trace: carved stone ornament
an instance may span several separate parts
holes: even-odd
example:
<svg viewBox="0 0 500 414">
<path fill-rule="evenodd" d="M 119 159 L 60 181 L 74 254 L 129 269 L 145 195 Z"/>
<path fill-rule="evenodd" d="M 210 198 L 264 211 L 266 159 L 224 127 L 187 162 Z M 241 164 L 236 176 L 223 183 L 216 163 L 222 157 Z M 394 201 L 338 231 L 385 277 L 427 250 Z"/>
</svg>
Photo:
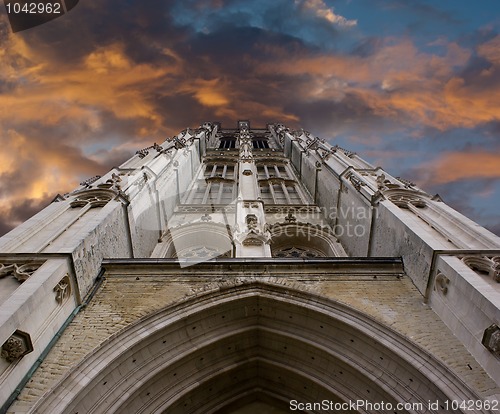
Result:
<svg viewBox="0 0 500 414">
<path fill-rule="evenodd" d="M 245 169 L 242 174 L 246 176 L 251 176 L 253 174 L 251 170 L 247 169 Z"/>
<path fill-rule="evenodd" d="M 302 247 L 296 246 L 292 246 L 290 247 L 282 247 L 278 249 L 273 249 L 273 257 L 280 258 L 309 258 L 322 257 L 326 256 L 323 253 L 311 248 Z"/>
<path fill-rule="evenodd" d="M 448 292 L 448 286 L 450 282 L 449 278 L 448 278 L 442 273 L 438 273 L 435 280 L 435 290 L 439 291 L 440 292 L 445 296 Z"/>
<path fill-rule="evenodd" d="M 250 236 L 245 239 L 242 244 L 245 246 L 260 246 L 264 244 L 264 242 L 261 238 L 255 237 Z"/>
<path fill-rule="evenodd" d="M 386 178 L 385 174 L 381 173 L 383 174 L 378 175 L 376 179 L 378 189 L 385 189 L 385 184 L 390 183 L 390 181 L 388 180 L 386 180 Z"/>
<path fill-rule="evenodd" d="M 10 363 L 16 360 L 33 351 L 33 347 L 31 339 L 29 334 L 18 330 L 16 330 L 7 340 L 2 346 L 1 353 L 1 357 L 5 359 Z"/>
<path fill-rule="evenodd" d="M 87 179 L 80 183 L 80 185 L 85 187 L 88 188 L 92 185 L 91 184 L 100 179 L 102 177 L 99 175 L 97 175 L 92 177 L 88 179 Z"/>
<path fill-rule="evenodd" d="M 257 229 L 258 221 L 257 216 L 253 214 L 248 214 L 246 217 L 246 223 L 249 230 L 255 230 Z"/>
<path fill-rule="evenodd" d="M 41 265 L 41 263 L 31 263 L 19 264 L 15 263 L 11 264 L 5 264 L 0 263 L 0 279 L 7 276 L 11 275 L 17 279 L 21 283 L 28 279 Z"/>
<path fill-rule="evenodd" d="M 359 192 L 361 189 L 361 187 L 366 185 L 362 180 L 355 176 L 356 175 L 351 174 L 348 178 L 349 180 L 353 185 L 355 189 Z"/>
<path fill-rule="evenodd" d="M 244 202 L 243 204 L 244 208 L 248 209 L 251 208 L 259 208 L 260 204 L 255 202 Z"/>
<path fill-rule="evenodd" d="M 178 205 L 178 212 L 189 213 L 210 213 L 214 212 L 221 213 L 234 213 L 235 209 L 234 203 L 233 205 L 225 205 L 221 206 L 209 205 Z"/>
<path fill-rule="evenodd" d="M 497 256 L 492 258 L 493 262 L 493 278 L 496 282 L 500 283 L 500 256 Z"/>
<path fill-rule="evenodd" d="M 475 256 L 471 255 L 469 256 L 465 256 L 461 259 L 465 264 L 473 270 L 481 274 L 481 273 L 489 276 L 493 278 L 493 280 L 500 283 L 500 257 L 498 256 L 491 258 L 491 259 L 485 256 Z"/>
<path fill-rule="evenodd" d="M 176 149 L 181 149 L 185 147 L 186 147 L 186 140 L 185 138 L 181 138 L 175 137 L 174 140 L 174 145 Z"/>
<path fill-rule="evenodd" d="M 71 293 L 71 285 L 69 277 L 69 275 L 65 275 L 60 281 L 53 289 L 56 295 L 55 298 L 58 303 L 61 304 L 68 298 L 70 297 Z"/>
<path fill-rule="evenodd" d="M 416 191 L 405 189 L 400 188 L 396 189 L 392 189 L 385 192 L 385 197 L 399 207 L 407 209 L 412 205 L 419 208 L 423 208 L 427 206 L 427 202 L 425 198 L 425 194 L 422 194 Z"/>
<path fill-rule="evenodd" d="M 142 159 L 146 157 L 149 153 L 150 152 L 146 149 L 142 149 L 137 151 L 136 150 L 136 155 L 137 155 Z"/>
<path fill-rule="evenodd" d="M 482 340 L 482 344 L 490 351 L 494 353 L 498 356 L 500 356 L 500 328 L 495 324 L 493 324 L 485 330 Z"/>
<path fill-rule="evenodd" d="M 110 201 L 116 197 L 116 192 L 112 190 L 106 189 L 91 189 L 89 190 L 85 190 L 75 194 L 75 198 L 70 204 L 71 208 L 86 207 L 88 204 L 90 208 L 103 207 Z"/>
</svg>

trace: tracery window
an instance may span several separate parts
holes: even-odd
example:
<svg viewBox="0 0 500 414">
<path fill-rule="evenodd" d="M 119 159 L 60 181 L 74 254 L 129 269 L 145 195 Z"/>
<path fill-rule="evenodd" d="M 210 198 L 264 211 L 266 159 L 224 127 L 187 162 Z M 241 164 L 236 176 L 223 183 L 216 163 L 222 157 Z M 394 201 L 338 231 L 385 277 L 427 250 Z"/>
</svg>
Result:
<svg viewBox="0 0 500 414">
<path fill-rule="evenodd" d="M 292 174 L 289 173 L 285 165 L 272 165 L 263 164 L 257 165 L 257 169 L 261 199 L 268 204 L 305 204 L 306 202 L 305 198 L 298 188 L 298 184 L 294 179 Z"/>
<path fill-rule="evenodd" d="M 210 163 L 205 165 L 204 169 L 200 174 L 201 176 L 195 183 L 185 202 L 188 204 L 228 204 L 232 202 L 234 197 L 236 184 L 235 179 L 235 165 Z"/>
</svg>

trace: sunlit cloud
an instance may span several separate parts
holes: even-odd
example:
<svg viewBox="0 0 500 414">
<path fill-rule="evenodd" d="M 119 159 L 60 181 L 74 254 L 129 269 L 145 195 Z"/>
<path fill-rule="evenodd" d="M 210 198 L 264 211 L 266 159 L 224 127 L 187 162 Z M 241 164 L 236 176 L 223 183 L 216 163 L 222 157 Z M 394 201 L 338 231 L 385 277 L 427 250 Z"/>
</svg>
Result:
<svg viewBox="0 0 500 414">
<path fill-rule="evenodd" d="M 211 107 L 220 107 L 226 106 L 230 103 L 226 88 L 222 84 L 219 79 L 203 80 L 205 79 L 197 79 L 182 85 L 178 89 L 180 93 L 189 93 L 193 95 L 201 105 Z"/>
<path fill-rule="evenodd" d="M 349 20 L 342 16 L 335 13 L 333 9 L 328 7 L 323 0 L 295 0 L 295 4 L 301 7 L 314 13 L 316 16 L 336 25 L 349 27 L 357 25 L 357 20 Z"/>
<path fill-rule="evenodd" d="M 424 180 L 426 185 L 435 184 L 442 184 L 449 183 L 465 179 L 472 179 L 483 178 L 487 179 L 496 178 L 500 178 L 500 154 L 484 152 L 454 152 L 447 153 L 427 164 L 422 165 L 419 172 Z"/>
<path fill-rule="evenodd" d="M 235 123 L 237 119 L 250 119 L 253 125 L 264 125 L 269 122 L 286 122 L 291 128 L 302 127 L 329 139 L 342 135 L 353 145 L 370 146 L 371 156 L 382 163 L 414 153 L 406 147 L 408 142 L 424 140 L 429 130 L 443 132 L 459 128 L 478 129 L 500 122 L 500 35 L 482 35 L 467 43 L 441 33 L 423 46 L 412 30 L 402 30 L 398 36 L 362 33 L 364 21 L 371 16 L 346 13 L 349 4 L 334 9 L 326 0 L 303 0 L 249 3 L 241 0 L 166 2 L 159 9 L 133 1 L 117 10 L 118 0 L 79 5 L 79 28 L 68 30 L 63 20 L 15 35 L 5 30 L 5 17 L 0 20 L 0 206 L 3 216 L 0 228 L 17 223 L 21 217 L 14 209 L 30 214 L 59 192 L 71 191 L 83 178 L 103 173 L 127 158 L 138 149 L 162 141 L 182 129 L 209 120 Z M 452 147 L 435 162 L 422 165 L 418 176 L 431 184 L 453 182 L 471 177 L 481 179 L 499 178 L 494 165 L 499 159 L 475 147 L 467 164 L 462 148 Z M 397 147 L 385 152 L 389 157 L 375 151 L 376 146 L 391 147 L 388 133 L 402 137 Z M 93 20 L 96 15 L 108 17 L 117 15 L 107 26 Z"/>
</svg>

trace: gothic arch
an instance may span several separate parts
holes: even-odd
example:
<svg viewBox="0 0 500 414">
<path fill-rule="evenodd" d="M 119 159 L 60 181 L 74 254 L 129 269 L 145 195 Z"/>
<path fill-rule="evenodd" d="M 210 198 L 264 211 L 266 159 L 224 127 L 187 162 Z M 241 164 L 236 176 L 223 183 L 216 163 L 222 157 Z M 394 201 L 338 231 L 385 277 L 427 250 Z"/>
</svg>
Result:
<svg viewBox="0 0 500 414">
<path fill-rule="evenodd" d="M 308 223 L 296 222 L 289 223 L 278 223 L 273 225 L 270 230 L 271 234 L 271 247 L 273 257 L 288 257 L 287 252 L 293 256 L 295 252 L 301 257 L 335 257 L 346 256 L 341 246 L 336 240 L 335 236 L 320 226 L 316 226 Z"/>
<path fill-rule="evenodd" d="M 221 413 L 227 405 L 233 407 L 252 398 L 264 398 L 284 407 L 293 399 L 305 402 L 355 400 L 383 401 L 393 403 L 405 401 L 419 402 L 453 400 L 474 400 L 479 398 L 460 379 L 431 355 L 391 329 L 362 313 L 337 302 L 286 286 L 249 279 L 247 283 L 219 286 L 207 293 L 202 293 L 143 318 L 109 339 L 71 371 L 32 410 L 36 413 L 113 413 L 130 412 L 153 413 Z"/>
<path fill-rule="evenodd" d="M 198 257 L 201 249 L 206 253 L 208 258 L 224 255 L 231 257 L 233 243 L 229 229 L 225 224 L 199 221 L 178 227 L 171 228 L 162 242 L 161 248 L 151 257 L 174 258 L 182 258 L 203 259 L 203 257 Z"/>
</svg>

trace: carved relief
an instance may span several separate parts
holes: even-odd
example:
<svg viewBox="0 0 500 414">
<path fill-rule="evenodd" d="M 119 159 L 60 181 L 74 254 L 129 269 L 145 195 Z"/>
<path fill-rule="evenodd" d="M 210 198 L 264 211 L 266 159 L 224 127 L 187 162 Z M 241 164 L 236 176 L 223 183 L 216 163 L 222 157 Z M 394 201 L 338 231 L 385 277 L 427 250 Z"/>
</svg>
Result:
<svg viewBox="0 0 500 414">
<path fill-rule="evenodd" d="M 177 207 L 177 212 L 192 213 L 203 213 L 214 212 L 221 213 L 234 213 L 235 209 L 234 204 L 219 206 L 212 205 L 206 204 L 208 205 L 181 205 Z"/>
<path fill-rule="evenodd" d="M 16 330 L 7 340 L 2 346 L 1 353 L 1 357 L 6 359 L 10 363 L 16 360 L 33 351 L 32 341 L 29 334 L 18 330 Z"/>
<path fill-rule="evenodd" d="M 283 247 L 276 250 L 273 249 L 273 257 L 282 258 L 307 258 L 324 257 L 324 254 L 314 249 L 295 246 L 290 247 Z"/>
<path fill-rule="evenodd" d="M 465 256 L 461 259 L 467 266 L 478 273 L 487 275 L 495 281 L 500 283 L 500 256 L 489 258 L 485 256 L 475 256 L 471 255 L 469 256 Z"/>
<path fill-rule="evenodd" d="M 264 243 L 265 242 L 261 239 L 256 237 L 252 237 L 250 236 L 245 239 L 242 244 L 245 246 L 262 246 Z"/>
<path fill-rule="evenodd" d="M 427 206 L 427 202 L 424 197 L 425 195 L 415 191 L 401 188 L 397 189 L 393 189 L 386 191 L 385 195 L 387 198 L 389 200 L 399 207 L 407 209 L 412 205 L 419 208 L 423 208 Z"/>
<path fill-rule="evenodd" d="M 247 169 L 246 169 L 241 173 L 246 176 L 251 176 L 253 174 L 251 170 Z"/>
<path fill-rule="evenodd" d="M 21 283 L 28 279 L 41 265 L 41 263 L 31 263 L 19 264 L 15 263 L 9 264 L 5 264 L 0 263 L 0 278 L 6 277 L 10 275 L 16 278 Z"/>
<path fill-rule="evenodd" d="M 90 187 L 92 183 L 93 183 L 102 177 L 100 175 L 96 175 L 96 176 L 90 178 L 80 183 L 80 185 L 85 187 L 88 188 Z"/>
<path fill-rule="evenodd" d="M 60 281 L 53 289 L 56 295 L 55 296 L 56 301 L 60 304 L 62 304 L 65 300 L 69 298 L 71 294 L 71 285 L 69 277 L 69 275 L 65 275 Z"/>
<path fill-rule="evenodd" d="M 402 178 L 398 176 L 396 179 L 403 183 L 406 188 L 412 187 L 416 186 L 414 185 L 416 184 L 406 179 Z"/>
<path fill-rule="evenodd" d="M 230 252 L 222 252 L 217 249 L 212 247 L 202 246 L 198 246 L 196 247 L 192 247 L 182 250 L 178 254 L 174 255 L 174 258 L 187 259 L 203 259 L 207 260 L 212 258 L 221 257 L 231 257 Z"/>
<path fill-rule="evenodd" d="M 246 216 L 246 220 L 247 228 L 251 231 L 259 232 L 258 231 L 257 227 L 258 225 L 258 220 L 256 215 L 254 214 L 249 214 Z"/>
<path fill-rule="evenodd" d="M 136 155 L 137 155 L 142 159 L 146 157 L 149 153 L 150 152 L 146 149 L 142 149 L 137 151 L 136 150 Z"/>
<path fill-rule="evenodd" d="M 497 325 L 493 324 L 486 329 L 483 336 L 482 343 L 488 350 L 494 353 L 500 357 L 500 329 Z"/>
<path fill-rule="evenodd" d="M 206 213 L 201 217 L 201 221 L 207 222 L 212 221 L 212 217 L 207 213 Z"/>
<path fill-rule="evenodd" d="M 352 174 L 348 176 L 349 181 L 352 183 L 354 187 L 358 192 L 361 191 L 361 187 L 366 185 L 363 181 L 356 177 L 356 176 Z"/>
<path fill-rule="evenodd" d="M 390 181 L 388 180 L 386 180 L 386 178 L 385 174 L 381 173 L 383 174 L 378 175 L 376 179 L 377 186 L 380 190 L 385 188 L 385 185 L 388 181 L 390 184 Z"/>
<path fill-rule="evenodd" d="M 269 213 L 278 214 L 286 214 L 290 212 L 298 213 L 303 214 L 313 213 L 317 213 L 320 211 L 318 207 L 314 206 L 305 206 L 297 207 L 285 206 L 265 205 L 264 208 L 266 213 L 271 214 Z"/>
<path fill-rule="evenodd" d="M 500 283 L 500 256 L 497 256 L 492 258 L 493 262 L 493 274 L 492 274 L 494 281 Z"/>
<path fill-rule="evenodd" d="M 93 189 L 91 190 L 86 190 L 75 194 L 75 199 L 69 204 L 73 208 L 82 207 L 86 207 L 87 205 L 91 208 L 102 207 L 106 205 L 110 201 L 116 197 L 116 193 L 112 190 L 102 189 Z"/>
<path fill-rule="evenodd" d="M 343 152 L 347 157 L 352 158 L 356 153 L 343 148 L 337 145 L 336 145 L 332 148 L 334 151 L 335 152 L 339 150 Z"/>
<path fill-rule="evenodd" d="M 450 282 L 450 280 L 442 273 L 438 273 L 435 280 L 435 284 L 434 288 L 438 291 L 445 295 L 448 293 L 448 286 Z"/>
<path fill-rule="evenodd" d="M 255 202 L 244 202 L 243 204 L 244 208 L 259 208 L 260 204 Z"/>
<path fill-rule="evenodd" d="M 104 188 L 106 189 L 111 188 L 115 188 L 116 190 L 120 190 L 121 188 L 121 184 L 122 180 L 121 176 L 115 173 L 112 173 L 112 176 L 104 183 L 99 184 L 98 183 L 97 188 Z"/>
<path fill-rule="evenodd" d="M 154 149 L 158 152 L 160 153 L 164 151 L 164 148 L 156 143 L 155 143 L 151 146 L 147 147 L 140 150 L 136 151 L 136 154 L 142 159 L 146 157 L 149 153 L 149 150 Z M 174 136 L 174 142 L 175 140 L 176 136 L 175 138 Z"/>
<path fill-rule="evenodd" d="M 181 149 L 185 147 L 186 147 L 186 140 L 185 138 L 181 138 L 175 137 L 174 140 L 174 147 L 177 149 Z"/>
</svg>

